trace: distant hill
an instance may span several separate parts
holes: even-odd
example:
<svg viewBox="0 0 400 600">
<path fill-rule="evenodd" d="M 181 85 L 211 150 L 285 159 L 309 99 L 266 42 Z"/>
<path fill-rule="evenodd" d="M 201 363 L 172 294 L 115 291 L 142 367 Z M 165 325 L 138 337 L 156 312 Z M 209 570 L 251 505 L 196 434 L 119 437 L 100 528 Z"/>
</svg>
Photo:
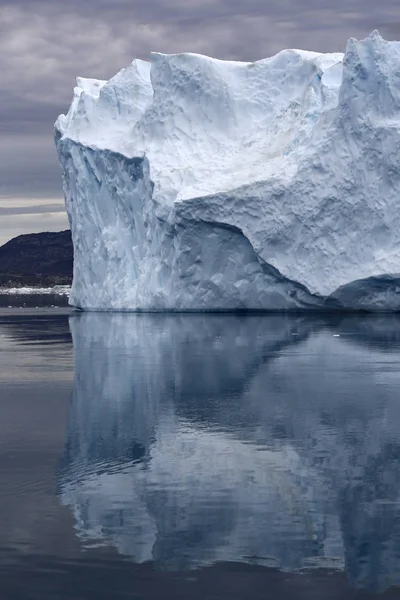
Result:
<svg viewBox="0 0 400 600">
<path fill-rule="evenodd" d="M 70 230 L 58 232 L 46 232 L 35 234 L 20 235 L 0 247 L 0 286 L 5 287 L 32 286 L 36 285 L 47 286 L 62 284 L 70 284 L 72 280 L 73 258 L 73 249 Z"/>
</svg>

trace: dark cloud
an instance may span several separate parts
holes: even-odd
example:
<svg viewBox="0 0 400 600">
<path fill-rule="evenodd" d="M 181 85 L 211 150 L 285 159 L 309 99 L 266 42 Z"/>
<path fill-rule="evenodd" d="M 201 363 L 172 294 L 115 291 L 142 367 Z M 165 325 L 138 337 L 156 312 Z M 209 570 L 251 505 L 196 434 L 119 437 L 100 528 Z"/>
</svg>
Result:
<svg viewBox="0 0 400 600">
<path fill-rule="evenodd" d="M 2 0 L 0 10 L 1 101 L 0 110 L 0 195 L 35 197 L 42 195 L 62 197 L 60 175 L 52 139 L 53 123 L 58 114 L 68 109 L 76 75 L 108 79 L 135 57 L 146 59 L 150 51 L 172 52 L 193 51 L 228 59 L 253 60 L 271 55 L 286 47 L 297 47 L 322 51 L 344 51 L 347 39 L 352 36 L 361 38 L 377 27 L 389 40 L 400 37 L 398 0 L 273 0 L 157 0 L 67 0 Z"/>
<path fill-rule="evenodd" d="M 39 197 L 62 197 L 61 178 L 57 157 L 52 141 L 53 135 L 52 122 L 47 121 L 45 114 L 40 126 L 42 130 L 36 134 L 29 132 L 25 134 L 19 130 L 20 122 L 15 132 L 10 131 L 6 134 L 0 134 L 0 196 L 12 196 L 32 198 Z"/>
</svg>

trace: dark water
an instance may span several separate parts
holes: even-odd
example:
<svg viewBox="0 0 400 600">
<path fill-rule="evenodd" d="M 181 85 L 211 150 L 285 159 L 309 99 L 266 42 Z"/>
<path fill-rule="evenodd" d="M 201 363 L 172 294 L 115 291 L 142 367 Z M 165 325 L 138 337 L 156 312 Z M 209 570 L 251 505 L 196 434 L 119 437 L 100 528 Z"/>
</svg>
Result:
<svg viewBox="0 0 400 600">
<path fill-rule="evenodd" d="M 38 293 L 32 294 L 10 293 L 2 293 L 0 289 L 0 309 L 5 308 L 15 308 L 19 310 L 22 310 L 26 308 L 38 309 L 43 308 L 57 308 L 61 307 L 68 308 L 68 296 L 65 294 Z"/>
<path fill-rule="evenodd" d="M 221 599 L 351 599 L 400 598 L 400 529 L 400 318 L 394 316 L 329 318 L 276 316 L 194 315 L 120 315 L 69 313 L 64 309 L 36 310 L 3 309 L 0 313 L 0 599 L 26 599 L 200 598 Z"/>
</svg>

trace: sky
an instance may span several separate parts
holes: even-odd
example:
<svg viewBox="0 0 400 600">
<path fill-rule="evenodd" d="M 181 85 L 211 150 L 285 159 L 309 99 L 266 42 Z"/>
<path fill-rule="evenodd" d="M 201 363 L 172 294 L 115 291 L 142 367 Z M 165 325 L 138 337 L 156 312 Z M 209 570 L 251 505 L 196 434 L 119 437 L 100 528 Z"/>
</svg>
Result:
<svg viewBox="0 0 400 600">
<path fill-rule="evenodd" d="M 69 225 L 64 211 L 60 172 L 53 142 L 53 124 L 59 114 L 68 111 L 76 76 L 108 79 L 135 58 L 147 59 L 150 51 L 172 53 L 188 51 L 202 53 L 221 59 L 256 60 L 270 56 L 285 48 L 299 48 L 320 51 L 344 51 L 349 37 L 363 38 L 376 28 L 387 39 L 400 39 L 400 7 L 397 0 L 212 0 L 48 0 L 0 0 L 0 244 L 21 233 L 64 229 Z"/>
</svg>

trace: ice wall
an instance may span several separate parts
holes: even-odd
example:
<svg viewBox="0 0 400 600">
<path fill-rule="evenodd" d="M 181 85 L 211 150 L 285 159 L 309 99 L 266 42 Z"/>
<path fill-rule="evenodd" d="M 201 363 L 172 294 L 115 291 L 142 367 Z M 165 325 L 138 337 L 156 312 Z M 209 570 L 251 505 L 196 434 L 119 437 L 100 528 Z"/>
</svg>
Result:
<svg viewBox="0 0 400 600">
<path fill-rule="evenodd" d="M 384 41 L 376 31 L 363 41 L 349 40 L 345 55 L 286 50 L 273 57 L 252 63 L 222 61 L 195 54 L 152 55 L 150 63 L 136 60 L 108 82 L 79 78 L 70 111 L 57 119 L 55 139 L 62 169 L 64 190 L 75 250 L 74 282 L 69 302 L 84 309 L 169 310 L 227 310 L 244 309 L 281 310 L 336 307 L 399 310 L 399 294 L 393 284 L 400 258 L 400 218 L 396 207 L 400 189 L 400 79 L 400 43 Z M 367 284 L 383 274 L 377 295 Z M 356 284 L 336 295 L 336 289 L 362 279 L 361 292 Z M 390 293 L 384 290 L 390 278 Z"/>
</svg>

